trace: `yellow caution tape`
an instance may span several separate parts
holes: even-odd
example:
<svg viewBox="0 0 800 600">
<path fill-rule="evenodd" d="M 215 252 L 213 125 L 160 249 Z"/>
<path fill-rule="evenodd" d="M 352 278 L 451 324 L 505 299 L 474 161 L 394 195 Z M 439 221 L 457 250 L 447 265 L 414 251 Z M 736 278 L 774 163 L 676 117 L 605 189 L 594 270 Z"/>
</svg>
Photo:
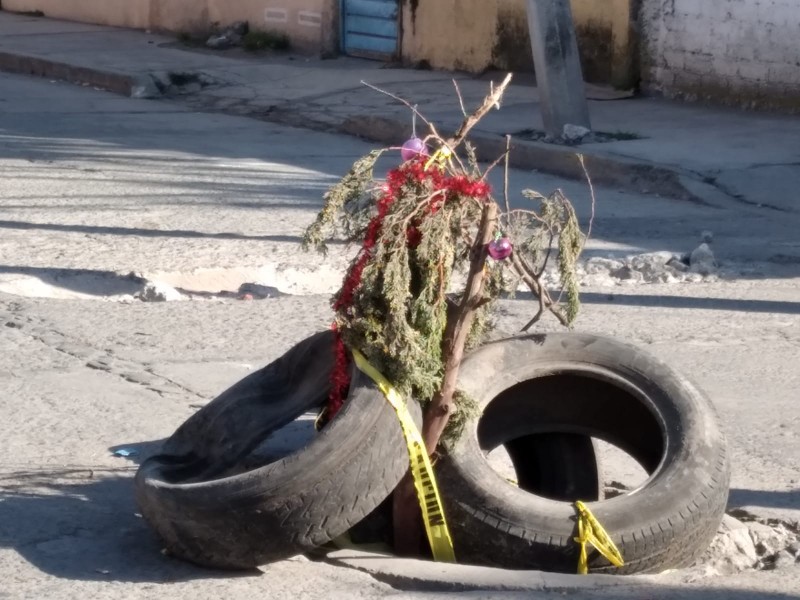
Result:
<svg viewBox="0 0 800 600">
<path fill-rule="evenodd" d="M 574 505 L 578 513 L 578 537 L 574 538 L 580 545 L 580 553 L 578 569 L 578 574 L 588 574 L 588 564 L 586 544 L 591 544 L 610 562 L 617 567 L 622 567 L 625 563 L 619 551 L 604 529 L 583 502 L 577 500 Z"/>
<path fill-rule="evenodd" d="M 367 361 L 363 355 L 356 350 L 352 350 L 357 367 L 375 382 L 397 414 L 406 441 L 414 483 L 420 505 L 424 524 L 434 560 L 440 562 L 455 562 L 455 556 L 452 542 L 446 522 L 441 500 L 428 454 L 422 436 L 413 421 L 403 398 L 385 377 Z"/>
<path fill-rule="evenodd" d="M 452 155 L 452 150 L 447 146 L 442 146 L 434 152 L 434 153 L 425 164 L 425 170 L 428 170 L 434 162 L 439 162 L 442 167 L 446 162 Z"/>
</svg>

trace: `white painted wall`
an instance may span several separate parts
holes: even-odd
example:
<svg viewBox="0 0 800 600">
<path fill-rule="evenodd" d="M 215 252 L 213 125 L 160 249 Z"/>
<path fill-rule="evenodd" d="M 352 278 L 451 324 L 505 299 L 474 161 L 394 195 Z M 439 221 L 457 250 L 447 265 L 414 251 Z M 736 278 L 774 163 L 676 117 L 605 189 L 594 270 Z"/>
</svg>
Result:
<svg viewBox="0 0 800 600">
<path fill-rule="evenodd" d="M 800 110 L 800 0 L 642 0 L 641 14 L 643 62 L 642 77 L 646 87 L 673 96 L 708 98 L 733 104 L 790 108 L 792 103 Z"/>
</svg>

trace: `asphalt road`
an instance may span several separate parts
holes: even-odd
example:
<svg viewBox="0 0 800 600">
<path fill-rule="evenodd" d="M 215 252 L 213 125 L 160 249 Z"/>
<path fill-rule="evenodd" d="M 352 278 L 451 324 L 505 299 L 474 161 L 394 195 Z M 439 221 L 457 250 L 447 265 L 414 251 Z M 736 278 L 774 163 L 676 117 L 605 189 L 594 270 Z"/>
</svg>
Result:
<svg viewBox="0 0 800 600">
<path fill-rule="evenodd" d="M 347 253 L 337 247 L 328 260 L 299 251 L 299 235 L 321 205 L 322 192 L 370 147 L 356 139 L 282 127 L 242 118 L 190 112 L 177 103 L 129 100 L 95 90 L 0 74 L 0 324 L 0 465 L 0 598 L 67 598 L 246 597 L 258 593 L 276 597 L 435 597 L 427 593 L 398 590 L 365 574 L 300 558 L 269 566 L 261 577 L 225 578 L 167 560 L 136 514 L 129 483 L 135 464 L 111 455 L 111 448 L 163 439 L 196 408 L 251 369 L 269 361 L 304 336 L 328 324 L 328 291 L 337 284 Z M 727 428 L 733 459 L 732 505 L 788 522 L 800 520 L 798 372 L 800 313 L 798 215 L 736 204 L 714 207 L 598 189 L 591 253 L 603 255 L 665 250 L 685 253 L 697 245 L 702 229 L 714 230 L 717 257 L 730 271 L 719 281 L 688 284 L 638 284 L 586 287 L 578 329 L 612 335 L 642 346 L 692 377 L 711 396 Z M 154 274 L 207 291 L 229 288 L 257 272 L 286 284 L 285 293 L 257 303 L 223 299 L 160 303 L 109 301 L 105 297 L 126 293 L 126 272 Z M 666 597 L 705 598 L 781 598 L 797 586 L 797 571 L 781 575 L 760 573 L 702 581 Z M 564 187 L 586 222 L 591 203 L 585 184 L 514 170 L 511 189 Z M 498 332 L 513 332 L 533 310 L 522 297 L 500 303 Z M 764 595 L 734 595 L 733 589 L 760 589 Z"/>
</svg>

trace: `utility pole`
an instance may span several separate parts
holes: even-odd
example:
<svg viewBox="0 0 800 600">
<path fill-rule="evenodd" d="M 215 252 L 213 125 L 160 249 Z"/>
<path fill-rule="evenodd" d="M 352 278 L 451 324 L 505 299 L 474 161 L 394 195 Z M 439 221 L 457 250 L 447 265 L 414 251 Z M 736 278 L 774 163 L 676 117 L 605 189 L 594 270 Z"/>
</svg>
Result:
<svg viewBox="0 0 800 600">
<path fill-rule="evenodd" d="M 533 58 L 545 131 L 552 137 L 562 137 L 564 125 L 568 124 L 591 129 L 590 120 L 571 9 L 570 0 L 527 0 L 527 10 Z"/>
</svg>

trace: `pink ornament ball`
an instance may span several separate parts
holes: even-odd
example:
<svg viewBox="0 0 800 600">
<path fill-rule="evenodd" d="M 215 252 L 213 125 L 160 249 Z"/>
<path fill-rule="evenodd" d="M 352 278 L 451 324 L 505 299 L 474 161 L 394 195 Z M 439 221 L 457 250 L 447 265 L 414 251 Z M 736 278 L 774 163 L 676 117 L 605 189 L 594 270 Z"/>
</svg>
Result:
<svg viewBox="0 0 800 600">
<path fill-rule="evenodd" d="M 488 252 L 491 258 L 498 261 L 503 260 L 512 254 L 513 246 L 510 240 L 506 237 L 502 237 L 489 243 L 488 248 Z"/>
<path fill-rule="evenodd" d="M 428 148 L 422 139 L 416 137 L 412 137 L 403 144 L 401 148 L 401 156 L 404 162 L 417 157 L 418 156 L 428 156 Z"/>
</svg>

